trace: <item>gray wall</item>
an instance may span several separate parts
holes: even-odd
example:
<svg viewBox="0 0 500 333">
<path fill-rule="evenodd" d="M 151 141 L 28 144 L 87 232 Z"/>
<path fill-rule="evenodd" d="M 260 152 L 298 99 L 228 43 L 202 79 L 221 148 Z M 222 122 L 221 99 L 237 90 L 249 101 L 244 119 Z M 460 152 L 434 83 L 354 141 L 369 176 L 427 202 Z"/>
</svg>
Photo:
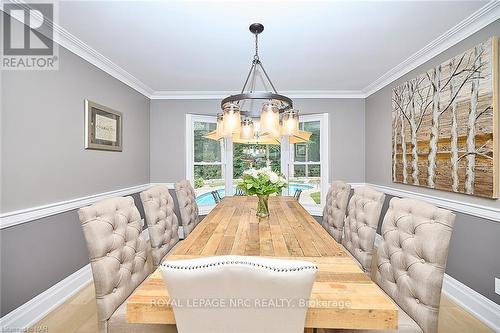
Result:
<svg viewBox="0 0 500 333">
<path fill-rule="evenodd" d="M 500 33 L 500 20 L 498 20 L 451 48 L 372 95 L 366 99 L 366 182 L 455 200 L 493 207 L 500 208 L 500 200 L 493 200 L 408 185 L 392 183 L 391 176 L 391 134 L 391 111 L 391 93 L 393 88 L 405 81 L 489 38 Z M 457 214 L 457 219 L 451 243 L 447 269 L 448 274 L 494 301 L 500 305 L 500 297 L 494 293 L 494 277 L 500 277 L 500 261 L 497 256 L 500 251 L 498 237 L 500 233 L 500 223 L 463 214 Z"/>
<path fill-rule="evenodd" d="M 6 212 L 124 188 L 135 185 L 149 183 L 149 99 L 78 57 L 60 47 L 60 67 L 58 71 L 3 71 L 1 81 L 1 149 L 1 190 L 2 194 L 1 211 Z M 0 230 L 1 273 L 1 317 L 82 267 L 88 263 L 87 251 L 76 212 L 71 211 Z M 85 97 L 123 112 L 123 152 L 112 152 L 84 150 L 84 101 Z"/>
<path fill-rule="evenodd" d="M 1 127 L 2 169 L 2 194 L 1 211 L 6 212 L 118 189 L 149 182 L 149 99 L 75 55 L 60 47 L 60 66 L 58 71 L 3 71 L 1 89 L 2 121 Z M 84 102 L 86 98 L 119 111 L 123 113 L 123 152 L 116 152 L 89 150 L 84 150 Z"/>
<path fill-rule="evenodd" d="M 364 99 L 294 99 L 294 106 L 299 109 L 302 114 L 319 113 L 329 113 L 330 143 L 330 157 L 329 176 L 330 180 L 341 179 L 350 182 L 364 182 L 365 164 L 365 143 L 364 134 L 365 130 Z M 220 100 L 151 100 L 150 122 L 151 137 L 150 141 L 151 175 L 151 182 L 175 182 L 186 177 L 185 172 L 186 168 L 185 157 L 185 117 L 186 113 L 213 115 L 220 110 Z"/>
<path fill-rule="evenodd" d="M 36 220 L 13 227 L 4 229 L 0 231 L 1 243 L 0 263 L 2 275 L 1 280 L 1 295 L 0 316 L 3 316 L 70 275 L 89 263 L 87 249 L 76 210 L 66 212 Z M 144 215 L 142 205 L 138 193 L 132 195 L 143 219 Z"/>
</svg>

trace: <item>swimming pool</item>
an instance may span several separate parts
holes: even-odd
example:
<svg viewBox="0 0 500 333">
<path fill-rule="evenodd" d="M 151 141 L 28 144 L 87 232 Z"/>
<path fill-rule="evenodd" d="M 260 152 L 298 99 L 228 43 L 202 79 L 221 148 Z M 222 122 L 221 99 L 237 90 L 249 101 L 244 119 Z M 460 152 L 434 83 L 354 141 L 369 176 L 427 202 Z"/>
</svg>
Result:
<svg viewBox="0 0 500 333">
<path fill-rule="evenodd" d="M 200 195 L 196 198 L 196 201 L 198 205 L 215 205 L 215 202 L 211 193 L 207 192 Z M 290 194 L 293 195 L 296 189 L 297 190 L 298 189 L 305 190 L 313 188 L 313 186 L 306 184 L 292 183 L 288 184 L 288 189 Z M 221 198 L 225 196 L 225 190 L 224 188 L 216 190 L 220 193 Z"/>
</svg>

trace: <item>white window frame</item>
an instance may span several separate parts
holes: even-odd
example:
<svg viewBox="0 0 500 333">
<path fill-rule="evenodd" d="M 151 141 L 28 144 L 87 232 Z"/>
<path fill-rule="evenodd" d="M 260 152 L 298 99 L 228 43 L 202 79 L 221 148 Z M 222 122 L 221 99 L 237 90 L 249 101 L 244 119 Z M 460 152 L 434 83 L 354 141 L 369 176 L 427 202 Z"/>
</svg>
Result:
<svg viewBox="0 0 500 333">
<path fill-rule="evenodd" d="M 294 154 L 294 149 L 293 144 L 289 144 L 289 150 L 287 155 L 289 159 L 287 165 L 289 171 L 292 164 L 305 165 L 320 165 L 321 175 L 321 202 L 319 206 L 313 205 L 303 205 L 310 213 L 318 214 L 322 214 L 322 208 L 326 200 L 326 196 L 329 188 L 329 138 L 330 135 L 329 130 L 329 120 L 328 113 L 323 113 L 321 114 L 312 114 L 300 115 L 299 123 L 318 121 L 320 122 L 320 162 L 296 162 L 292 161 L 292 154 Z M 289 194 L 293 196 L 293 193 Z"/>
<path fill-rule="evenodd" d="M 225 144 L 221 143 L 221 162 L 195 162 L 194 159 L 194 139 L 193 141 L 194 128 L 193 126 L 195 122 L 216 123 L 217 121 L 216 117 L 212 116 L 198 115 L 190 114 L 186 114 L 186 179 L 190 181 L 194 188 L 194 166 L 199 165 L 221 165 L 223 175 L 226 175 L 227 171 L 227 165 L 225 159 L 225 154 L 226 156 L 224 145 Z"/>
<path fill-rule="evenodd" d="M 206 163 L 200 162 L 194 162 L 194 151 L 193 128 L 194 122 L 203 122 L 216 123 L 217 120 L 215 116 L 186 114 L 186 178 L 194 185 L 194 165 L 222 165 L 222 169 L 225 179 L 225 185 L 226 195 L 233 195 L 233 143 L 231 138 L 226 138 L 221 140 L 221 162 Z M 330 137 L 329 128 L 329 120 L 327 112 L 320 114 L 309 114 L 300 116 L 300 122 L 320 121 L 320 156 L 321 178 L 321 206 L 304 205 L 304 208 L 314 215 L 321 215 L 323 206 L 326 200 L 326 196 L 329 186 L 329 141 Z M 285 176 L 289 174 L 291 159 L 291 154 L 293 150 L 293 144 L 289 143 L 288 139 L 282 137 L 281 144 L 281 170 L 287 170 Z M 205 213 L 210 211 L 215 206 L 203 206 Z M 297 162 L 297 164 L 319 164 L 316 162 Z"/>
</svg>

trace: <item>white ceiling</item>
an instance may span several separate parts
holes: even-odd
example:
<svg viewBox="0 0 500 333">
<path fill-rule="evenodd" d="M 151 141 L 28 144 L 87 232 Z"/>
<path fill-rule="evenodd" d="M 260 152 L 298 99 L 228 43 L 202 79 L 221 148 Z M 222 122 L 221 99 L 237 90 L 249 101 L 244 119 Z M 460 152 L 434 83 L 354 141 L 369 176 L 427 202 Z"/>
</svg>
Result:
<svg viewBox="0 0 500 333">
<path fill-rule="evenodd" d="M 262 61 L 278 91 L 361 91 L 386 73 L 486 4 L 486 1 L 404 1 L 392 2 L 380 1 L 358 2 L 199 2 L 125 1 L 65 1 L 59 3 L 59 25 L 155 91 L 235 91 L 241 88 L 253 56 L 254 40 L 248 29 L 249 23 L 260 22 L 266 26 L 259 45 Z"/>
</svg>

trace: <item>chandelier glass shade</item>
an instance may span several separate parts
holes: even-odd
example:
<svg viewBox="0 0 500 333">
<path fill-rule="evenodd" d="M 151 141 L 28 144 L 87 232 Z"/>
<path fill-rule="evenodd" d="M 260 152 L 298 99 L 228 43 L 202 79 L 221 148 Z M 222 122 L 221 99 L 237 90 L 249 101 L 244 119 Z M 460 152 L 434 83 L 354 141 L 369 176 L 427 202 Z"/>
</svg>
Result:
<svg viewBox="0 0 500 333">
<path fill-rule="evenodd" d="M 222 137 L 224 136 L 223 123 L 223 114 L 221 113 L 217 113 L 217 119 L 216 134 L 218 137 Z"/>
<path fill-rule="evenodd" d="M 272 137 L 280 137 L 280 117 L 278 107 L 272 102 L 267 102 L 263 105 L 260 117 L 260 135 L 268 135 Z"/>
<path fill-rule="evenodd" d="M 284 112 L 282 122 L 281 130 L 281 134 L 287 136 L 297 135 L 299 132 L 299 118 L 298 111 L 293 109 L 289 109 Z"/>
<path fill-rule="evenodd" d="M 293 101 L 288 97 L 278 93 L 263 66 L 258 53 L 258 37 L 265 27 L 259 23 L 254 23 L 248 28 L 255 35 L 255 52 L 250 70 L 240 93 L 226 97 L 221 102 L 222 114 L 217 114 L 217 130 L 207 134 L 206 137 L 216 140 L 223 138 L 232 138 L 234 142 L 241 142 L 271 144 L 279 144 L 282 136 L 287 137 L 290 142 L 308 142 L 311 133 L 299 131 L 299 116 L 298 111 L 293 109 Z M 259 68 L 263 75 L 262 80 L 266 81 L 271 91 L 254 91 L 257 72 Z M 262 101 L 262 108 L 259 110 L 245 109 L 248 105 L 252 106 L 256 102 Z"/>
<path fill-rule="evenodd" d="M 232 137 L 233 134 L 240 132 L 241 126 L 241 118 L 240 109 L 238 105 L 233 103 L 229 103 L 224 109 L 223 114 L 222 130 L 225 137 Z"/>
<path fill-rule="evenodd" d="M 250 118 L 245 118 L 241 123 L 240 139 L 247 140 L 251 140 L 255 138 L 254 125 L 253 120 Z"/>
</svg>

